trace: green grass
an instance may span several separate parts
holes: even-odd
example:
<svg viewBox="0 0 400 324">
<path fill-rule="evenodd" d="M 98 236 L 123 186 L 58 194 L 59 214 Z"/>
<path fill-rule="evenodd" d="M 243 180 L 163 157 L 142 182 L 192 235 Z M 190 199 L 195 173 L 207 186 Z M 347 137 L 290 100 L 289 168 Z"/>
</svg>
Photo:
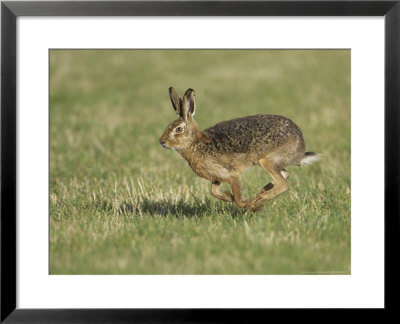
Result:
<svg viewBox="0 0 400 324">
<path fill-rule="evenodd" d="M 52 50 L 50 58 L 50 274 L 291 274 L 335 272 L 350 274 L 350 50 L 274 50 L 270 51 L 126 50 Z M 169 122 L 176 118 L 168 96 L 168 88 L 172 84 L 180 95 L 190 86 L 196 90 L 197 105 L 196 120 L 201 128 L 209 127 L 219 121 L 259 113 L 281 114 L 293 120 L 302 130 L 308 150 L 325 154 L 320 162 L 304 168 L 291 167 L 290 190 L 267 205 L 257 214 L 238 209 L 235 205 L 219 201 L 209 194 L 210 183 L 196 176 L 178 153 L 160 148 L 158 140 Z M 243 196 L 254 196 L 269 180 L 268 174 L 260 168 L 252 168 L 243 175 Z"/>
</svg>

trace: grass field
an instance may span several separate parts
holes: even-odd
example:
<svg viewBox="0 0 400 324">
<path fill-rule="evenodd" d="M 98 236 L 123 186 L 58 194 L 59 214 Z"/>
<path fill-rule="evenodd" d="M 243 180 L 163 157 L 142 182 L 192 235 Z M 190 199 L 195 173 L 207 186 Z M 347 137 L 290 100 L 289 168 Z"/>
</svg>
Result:
<svg viewBox="0 0 400 324">
<path fill-rule="evenodd" d="M 201 51 L 121 50 L 103 51 L 53 50 L 50 54 L 50 274 L 263 274 L 350 273 L 350 50 Z M 260 113 L 281 114 L 293 120 L 302 130 L 308 151 L 316 151 L 325 154 L 320 162 L 307 167 L 291 167 L 290 190 L 267 205 L 258 214 L 244 211 L 232 204 L 219 201 L 209 194 L 210 183 L 196 176 L 178 153 L 163 149 L 157 142 L 169 122 L 176 118 L 168 96 L 168 88 L 172 84 L 180 95 L 189 87 L 196 89 L 197 107 L 195 118 L 201 129 L 220 121 Z M 269 180 L 268 174 L 260 168 L 252 168 L 243 176 L 243 197 L 254 196 Z"/>
</svg>

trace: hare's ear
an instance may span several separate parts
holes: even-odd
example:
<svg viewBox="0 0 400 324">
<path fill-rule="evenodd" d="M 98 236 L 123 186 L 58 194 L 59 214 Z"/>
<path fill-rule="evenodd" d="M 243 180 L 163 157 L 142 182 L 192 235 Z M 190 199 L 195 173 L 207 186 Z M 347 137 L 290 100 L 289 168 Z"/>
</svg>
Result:
<svg viewBox="0 0 400 324">
<path fill-rule="evenodd" d="M 182 108 L 184 115 L 185 120 L 187 120 L 191 118 L 195 115 L 195 91 L 192 89 L 188 89 L 185 93 L 183 100 L 182 107 Z"/>
<path fill-rule="evenodd" d="M 170 87 L 169 90 L 170 99 L 173 106 L 176 112 L 180 117 L 184 117 L 182 107 L 182 99 L 180 99 L 173 87 Z"/>
</svg>

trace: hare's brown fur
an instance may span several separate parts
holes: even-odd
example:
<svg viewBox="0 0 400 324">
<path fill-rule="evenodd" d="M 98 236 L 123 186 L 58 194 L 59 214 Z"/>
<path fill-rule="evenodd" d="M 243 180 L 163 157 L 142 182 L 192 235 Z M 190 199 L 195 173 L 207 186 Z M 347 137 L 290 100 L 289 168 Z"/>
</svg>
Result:
<svg viewBox="0 0 400 324">
<path fill-rule="evenodd" d="M 211 194 L 215 197 L 224 201 L 235 201 L 239 207 L 246 207 L 252 210 L 258 210 L 265 202 L 274 198 L 287 190 L 289 186 L 286 180 L 289 174 L 285 166 L 308 164 L 317 159 L 320 154 L 305 152 L 305 143 L 300 129 L 290 120 L 280 115 L 255 115 L 221 122 L 202 131 L 198 127 L 193 118 L 195 111 L 194 90 L 187 89 L 182 101 L 177 95 L 173 88 L 170 88 L 170 98 L 175 109 L 180 118 L 170 124 L 160 139 L 161 146 L 177 150 L 185 158 L 192 169 L 197 175 L 212 181 Z M 270 173 L 273 181 L 266 185 L 254 199 L 245 202 L 241 196 L 240 183 L 240 176 L 243 171 L 254 165 L 260 166 Z M 232 187 L 232 194 L 226 191 L 220 191 L 220 182 L 226 182 Z"/>
</svg>

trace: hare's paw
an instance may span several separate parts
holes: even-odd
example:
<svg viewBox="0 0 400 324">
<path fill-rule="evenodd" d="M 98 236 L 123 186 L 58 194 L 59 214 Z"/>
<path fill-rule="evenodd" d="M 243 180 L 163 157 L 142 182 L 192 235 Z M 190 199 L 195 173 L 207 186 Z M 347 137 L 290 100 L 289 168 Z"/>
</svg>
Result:
<svg viewBox="0 0 400 324">
<path fill-rule="evenodd" d="M 262 194 L 261 194 L 252 200 L 248 202 L 247 207 L 250 211 L 255 212 L 259 211 L 262 207 L 267 201 Z"/>
<path fill-rule="evenodd" d="M 247 209 L 250 211 L 255 213 L 259 211 L 263 206 L 262 202 L 261 204 L 249 206 Z"/>
<path fill-rule="evenodd" d="M 233 196 L 231 193 L 227 191 L 221 190 L 220 185 L 221 184 L 217 181 L 213 181 L 211 185 L 211 193 L 214 197 L 223 201 L 230 202 L 234 201 L 234 197 Z"/>
</svg>

